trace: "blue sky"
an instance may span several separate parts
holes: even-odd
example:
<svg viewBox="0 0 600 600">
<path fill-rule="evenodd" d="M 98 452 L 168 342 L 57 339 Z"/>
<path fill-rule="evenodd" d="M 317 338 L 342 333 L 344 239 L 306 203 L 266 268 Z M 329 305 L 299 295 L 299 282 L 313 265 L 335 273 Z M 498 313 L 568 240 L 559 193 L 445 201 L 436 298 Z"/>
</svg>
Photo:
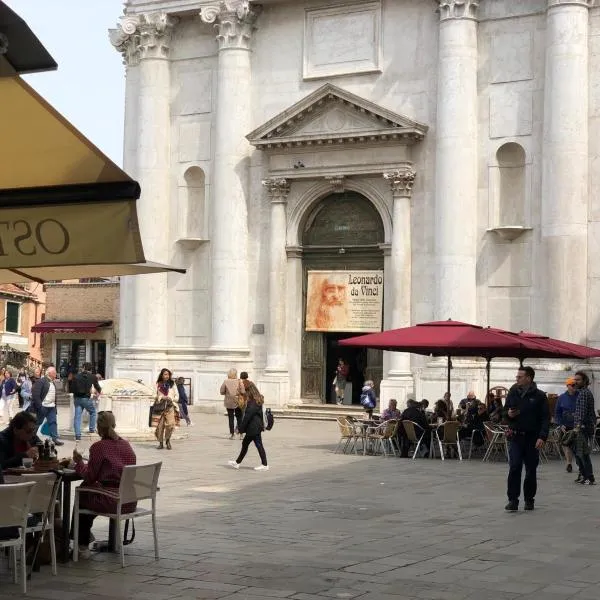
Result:
<svg viewBox="0 0 600 600">
<path fill-rule="evenodd" d="M 124 98 L 125 79 L 121 56 L 110 44 L 107 29 L 114 27 L 123 10 L 123 0 L 4 0 L 7 4 L 25 20 L 58 64 L 58 70 L 26 76 L 26 80 L 51 104 L 87 136 L 90 140 L 120 166 L 122 162 Z"/>
</svg>

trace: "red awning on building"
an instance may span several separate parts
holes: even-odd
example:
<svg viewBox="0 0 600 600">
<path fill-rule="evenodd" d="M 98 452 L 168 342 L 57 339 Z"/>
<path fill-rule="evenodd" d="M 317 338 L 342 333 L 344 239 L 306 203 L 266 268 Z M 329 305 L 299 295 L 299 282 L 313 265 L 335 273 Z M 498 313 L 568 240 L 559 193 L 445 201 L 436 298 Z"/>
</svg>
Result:
<svg viewBox="0 0 600 600">
<path fill-rule="evenodd" d="M 112 321 L 47 321 L 36 324 L 31 329 L 32 332 L 37 333 L 95 333 L 100 328 L 108 327 L 112 325 Z"/>
</svg>

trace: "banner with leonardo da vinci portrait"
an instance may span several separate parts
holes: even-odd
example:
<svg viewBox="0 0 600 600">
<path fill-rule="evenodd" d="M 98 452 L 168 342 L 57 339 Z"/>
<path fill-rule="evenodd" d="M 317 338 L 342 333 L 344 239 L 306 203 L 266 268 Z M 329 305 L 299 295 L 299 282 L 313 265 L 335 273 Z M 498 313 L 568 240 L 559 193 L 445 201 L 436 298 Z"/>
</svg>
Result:
<svg viewBox="0 0 600 600">
<path fill-rule="evenodd" d="M 306 322 L 306 331 L 337 332 L 379 332 L 382 328 L 383 302 L 383 271 L 308 271 Z"/>
</svg>

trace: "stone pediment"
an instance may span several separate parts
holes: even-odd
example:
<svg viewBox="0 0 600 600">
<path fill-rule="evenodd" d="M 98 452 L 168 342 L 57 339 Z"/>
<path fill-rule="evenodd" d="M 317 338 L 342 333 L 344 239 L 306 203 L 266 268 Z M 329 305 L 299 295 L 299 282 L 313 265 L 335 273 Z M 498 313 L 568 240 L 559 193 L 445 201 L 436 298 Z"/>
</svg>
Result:
<svg viewBox="0 0 600 600">
<path fill-rule="evenodd" d="M 272 119 L 251 133 L 247 137 L 251 144 L 260 149 L 270 149 L 329 144 L 351 144 L 389 142 L 396 142 L 406 145 L 422 140 L 427 132 L 427 126 L 381 107 L 371 102 L 331 84 L 326 84 Z"/>
</svg>

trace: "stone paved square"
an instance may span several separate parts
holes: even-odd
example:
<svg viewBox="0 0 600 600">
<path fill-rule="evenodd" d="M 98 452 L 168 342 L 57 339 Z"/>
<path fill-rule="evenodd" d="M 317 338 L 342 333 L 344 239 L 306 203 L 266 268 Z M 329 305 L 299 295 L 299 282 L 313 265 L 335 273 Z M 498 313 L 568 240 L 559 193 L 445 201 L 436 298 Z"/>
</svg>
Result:
<svg viewBox="0 0 600 600">
<path fill-rule="evenodd" d="M 58 576 L 53 578 L 47 566 L 33 576 L 28 597 L 41 600 L 116 600 L 221 599 L 234 600 L 359 598 L 363 600 L 540 600 L 597 599 L 600 570 L 598 488 L 576 487 L 560 462 L 544 463 L 539 470 L 539 495 L 535 512 L 504 513 L 506 465 L 500 462 L 419 460 L 333 454 L 338 437 L 334 422 L 277 420 L 275 428 L 264 435 L 271 471 L 262 473 L 251 470 L 260 462 L 253 446 L 239 472 L 225 465 L 238 452 L 241 442 L 229 440 L 224 416 L 196 414 L 187 439 L 175 441 L 173 451 L 157 451 L 153 443 L 134 443 L 139 463 L 163 460 L 158 508 L 161 560 L 154 562 L 149 519 L 138 520 L 135 542 L 126 548 L 126 569 L 121 569 L 117 555 L 95 555 L 91 561 L 59 566 Z M 19 597 L 19 588 L 11 584 L 4 560 L 0 572 L 0 599 Z M 94 530 L 98 539 L 106 537 L 107 523 L 99 519 Z M 65 446 L 65 454 L 72 450 L 72 443 Z"/>
</svg>

